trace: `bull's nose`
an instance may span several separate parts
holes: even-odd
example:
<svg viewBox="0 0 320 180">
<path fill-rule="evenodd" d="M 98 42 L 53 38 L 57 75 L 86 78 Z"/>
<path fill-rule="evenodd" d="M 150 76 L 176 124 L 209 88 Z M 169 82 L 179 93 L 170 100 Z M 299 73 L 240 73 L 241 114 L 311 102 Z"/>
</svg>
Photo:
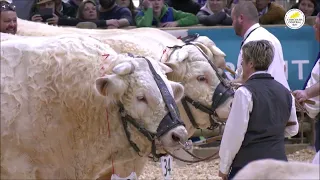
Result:
<svg viewBox="0 0 320 180">
<path fill-rule="evenodd" d="M 182 134 L 180 133 L 174 132 L 173 131 L 171 136 L 173 141 L 175 142 L 179 142 L 183 143 L 186 141 L 186 137 L 183 132 Z"/>
</svg>

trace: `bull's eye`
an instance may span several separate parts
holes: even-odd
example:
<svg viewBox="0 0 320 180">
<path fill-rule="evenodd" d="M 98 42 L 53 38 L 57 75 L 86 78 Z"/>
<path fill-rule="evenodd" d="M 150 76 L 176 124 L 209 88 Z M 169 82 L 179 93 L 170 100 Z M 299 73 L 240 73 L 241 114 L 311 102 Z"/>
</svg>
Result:
<svg viewBox="0 0 320 180">
<path fill-rule="evenodd" d="M 145 96 L 137 96 L 137 99 L 138 101 L 147 102 Z"/>
<path fill-rule="evenodd" d="M 203 82 L 207 80 L 205 76 L 203 75 L 201 75 L 197 77 L 197 80 L 201 82 Z"/>
</svg>

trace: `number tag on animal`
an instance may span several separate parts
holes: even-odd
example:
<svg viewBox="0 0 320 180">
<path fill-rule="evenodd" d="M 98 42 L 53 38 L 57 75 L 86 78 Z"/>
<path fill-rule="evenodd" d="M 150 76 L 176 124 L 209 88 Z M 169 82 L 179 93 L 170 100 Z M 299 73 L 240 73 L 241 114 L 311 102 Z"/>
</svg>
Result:
<svg viewBox="0 0 320 180">
<path fill-rule="evenodd" d="M 112 174 L 111 179 L 112 180 L 138 180 L 137 176 L 135 172 L 132 172 L 128 177 L 122 178 L 115 174 Z"/>
<path fill-rule="evenodd" d="M 172 156 L 168 155 L 167 156 L 163 156 L 160 158 L 161 162 L 161 166 L 164 178 L 164 180 L 169 180 L 171 179 L 172 167 L 172 160 L 173 160 Z"/>
</svg>

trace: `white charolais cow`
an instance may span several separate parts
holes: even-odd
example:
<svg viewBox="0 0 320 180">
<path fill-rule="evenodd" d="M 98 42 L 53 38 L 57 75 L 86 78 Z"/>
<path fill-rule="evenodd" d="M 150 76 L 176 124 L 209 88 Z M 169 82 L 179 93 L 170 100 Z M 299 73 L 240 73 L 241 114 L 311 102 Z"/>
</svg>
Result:
<svg viewBox="0 0 320 180">
<path fill-rule="evenodd" d="M 236 180 L 260 179 L 267 180 L 273 180 L 277 179 L 282 180 L 304 180 L 319 179 L 320 175 L 320 166 L 314 164 L 303 162 L 296 162 L 292 161 L 288 162 L 278 160 L 270 159 L 266 159 L 262 160 L 259 160 L 251 162 L 238 172 L 233 179 Z"/>
<path fill-rule="evenodd" d="M 152 133 L 156 133 L 158 127 L 168 112 L 166 105 L 146 60 L 142 58 L 132 58 L 118 54 L 108 45 L 89 37 L 76 35 L 63 35 L 65 36 L 15 38 L 1 42 L 1 179 L 91 179 L 110 178 L 113 169 L 121 176 L 127 176 L 126 171 L 132 171 L 131 167 L 126 166 L 125 162 L 130 161 L 137 172 L 141 172 L 145 162 L 151 150 L 151 143 L 148 139 L 129 123 L 128 130 L 131 135 L 131 140 L 139 147 L 141 158 L 130 144 L 124 130 L 119 111 L 119 104 L 123 104 L 126 113 L 132 117 L 135 121 Z M 168 148 L 176 148 L 178 144 L 177 139 L 183 142 L 187 139 L 187 131 L 183 126 L 179 125 L 166 130 L 165 134 L 159 137 L 159 143 Z M 183 95 L 183 86 L 179 84 L 166 79 L 165 72 L 171 71 L 169 67 L 152 60 L 152 66 L 164 81 L 166 87 L 173 96 L 175 101 L 179 101 Z M 102 54 L 109 54 L 107 61 L 103 61 Z M 117 165 L 122 163 L 123 167 L 118 169 Z"/>
<path fill-rule="evenodd" d="M 136 55 L 145 56 L 149 56 L 156 60 L 163 62 L 172 68 L 173 72 L 167 75 L 169 79 L 181 83 L 185 88 L 185 95 L 201 103 L 207 108 L 211 108 L 213 94 L 215 90 L 220 82 L 215 72 L 206 59 L 194 45 L 184 45 L 185 43 L 166 32 L 153 28 L 140 28 L 129 30 L 87 30 L 81 29 L 56 27 L 34 22 L 19 20 L 19 25 L 18 34 L 26 36 L 52 36 L 58 34 L 76 33 L 90 36 L 100 40 L 105 43 L 110 45 L 113 49 L 119 53 L 127 52 Z M 197 45 L 209 58 L 217 67 L 224 67 L 226 63 L 224 59 L 225 55 L 209 38 L 201 36 L 192 42 Z M 197 124 L 201 128 L 206 128 L 210 126 L 209 115 L 193 107 L 189 104 L 190 109 Z M 229 113 L 231 103 L 233 98 L 229 97 L 216 109 L 216 113 L 221 119 L 226 119 Z M 192 125 L 181 103 L 179 103 L 179 109 L 188 131 L 190 137 L 196 130 Z M 173 46 L 175 45 L 184 46 L 173 51 L 175 49 L 165 48 L 168 46 Z"/>
</svg>

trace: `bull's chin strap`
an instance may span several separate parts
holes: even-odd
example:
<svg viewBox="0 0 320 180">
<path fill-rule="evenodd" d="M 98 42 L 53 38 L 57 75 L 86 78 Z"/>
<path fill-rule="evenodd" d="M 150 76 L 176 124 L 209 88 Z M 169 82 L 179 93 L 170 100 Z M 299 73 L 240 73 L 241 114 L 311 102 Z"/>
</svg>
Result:
<svg viewBox="0 0 320 180">
<path fill-rule="evenodd" d="M 188 117 L 194 128 L 199 129 L 200 129 L 196 121 L 195 120 L 190 108 L 189 107 L 187 103 L 189 102 L 192 105 L 197 109 L 201 110 L 201 111 L 206 113 L 209 114 L 209 118 L 211 126 L 207 129 L 211 129 L 217 127 L 219 124 L 211 117 L 215 116 L 215 112 L 211 109 L 203 105 L 199 102 L 192 100 L 190 97 L 186 96 L 185 96 L 181 101 L 185 111 Z"/>
<path fill-rule="evenodd" d="M 126 113 L 124 109 L 122 104 L 118 105 L 120 106 L 119 112 L 120 112 L 122 123 L 124 127 L 125 133 L 129 142 L 129 143 L 131 146 L 137 153 L 141 158 L 143 156 L 139 153 L 141 152 L 139 148 L 136 143 L 134 143 L 131 139 L 131 135 L 129 131 L 128 130 L 128 122 L 130 123 L 152 143 L 152 150 L 151 152 L 153 157 L 152 157 L 154 161 L 159 161 L 157 160 L 165 154 L 157 154 L 156 151 L 156 147 L 155 142 L 156 134 L 149 131 L 143 127 L 140 126 L 131 116 Z"/>
</svg>

